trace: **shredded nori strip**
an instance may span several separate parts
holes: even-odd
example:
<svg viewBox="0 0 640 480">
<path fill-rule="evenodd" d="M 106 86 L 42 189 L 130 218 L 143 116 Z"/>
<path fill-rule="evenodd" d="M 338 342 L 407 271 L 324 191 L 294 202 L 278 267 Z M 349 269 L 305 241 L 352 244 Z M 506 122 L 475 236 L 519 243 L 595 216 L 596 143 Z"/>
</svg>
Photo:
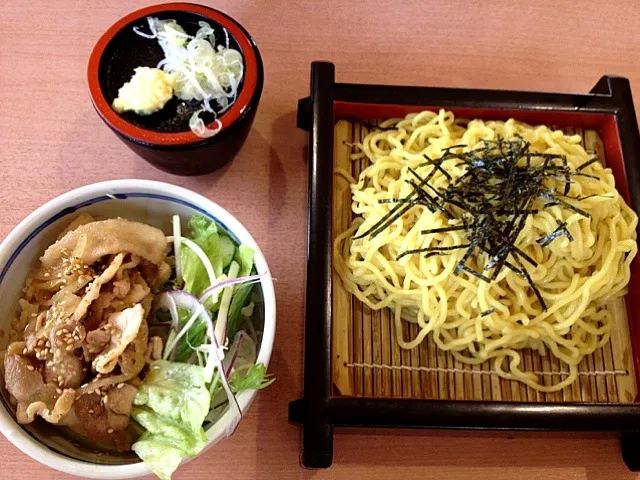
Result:
<svg viewBox="0 0 640 480">
<path fill-rule="evenodd" d="M 597 156 L 594 156 L 593 158 L 579 166 L 579 167 L 575 170 L 580 171 L 591 165 L 595 163 L 599 160 Z"/>
<path fill-rule="evenodd" d="M 546 246 L 550 244 L 554 240 L 560 236 L 566 236 L 571 243 L 574 239 L 568 230 L 566 222 L 561 221 L 556 219 L 557 227 L 552 233 L 548 235 L 537 240 L 537 243 L 542 246 Z"/>
<path fill-rule="evenodd" d="M 368 230 L 360 235 L 353 238 L 355 239 L 362 238 L 370 234 L 373 237 L 382 232 L 398 218 L 408 211 L 415 203 L 414 197 L 419 193 L 415 190 L 403 199 L 406 200 L 407 205 L 399 204 L 397 205 L 373 226 Z M 434 167 L 431 172 L 424 178 L 418 186 L 421 186 L 426 183 L 432 178 L 436 171 Z M 403 210 L 399 215 L 398 210 Z"/>
<path fill-rule="evenodd" d="M 420 233 L 422 234 L 441 233 L 457 231 L 462 231 L 469 230 L 470 227 L 466 225 L 459 225 L 461 226 L 456 226 L 439 228 L 424 230 L 423 229 Z"/>
<path fill-rule="evenodd" d="M 597 180 L 601 180 L 600 179 L 598 176 L 590 174 L 581 173 L 577 172 L 573 172 L 572 175 L 577 176 L 589 178 Z"/>
<path fill-rule="evenodd" d="M 480 315 L 482 317 L 489 315 L 495 312 L 496 311 L 496 307 L 492 307 L 486 310 L 481 312 Z"/>
<path fill-rule="evenodd" d="M 451 181 L 453 179 L 452 178 L 448 172 L 441 167 L 442 159 L 437 160 L 433 160 L 425 154 L 422 155 L 425 157 L 426 161 L 418 165 L 418 167 L 419 167 L 427 165 L 432 165 L 442 173 L 447 179 Z"/>
<path fill-rule="evenodd" d="M 407 182 L 408 183 L 413 186 L 418 195 L 418 199 L 415 201 L 427 207 L 430 211 L 435 212 L 435 210 L 439 210 L 444 211 L 444 208 L 433 199 L 428 193 L 423 190 L 419 188 L 418 183 L 409 179 Z"/>
<path fill-rule="evenodd" d="M 463 144 L 459 144 L 455 145 L 443 148 L 443 152 L 458 148 L 465 148 L 469 145 Z"/>
<path fill-rule="evenodd" d="M 516 262 L 521 268 L 522 275 L 526 278 L 529 284 L 533 290 L 536 296 L 544 311 L 548 309 L 542 297 L 540 292 L 532 280 L 529 274 L 525 268 L 517 257 L 514 258 Z"/>
<path fill-rule="evenodd" d="M 576 200 L 580 201 L 585 200 L 591 198 L 597 197 L 611 199 L 612 199 L 616 198 L 610 195 L 596 194 L 590 194 L 592 195 L 580 196 L 566 196 L 565 194 L 565 198 L 575 199 Z"/>
<path fill-rule="evenodd" d="M 440 191 L 427 182 L 423 185 L 431 189 L 437 196 L 442 197 L 442 195 Z M 409 167 L 408 170 L 413 174 L 420 183 L 423 180 L 415 170 Z M 411 184 L 415 186 L 414 182 Z"/>
<path fill-rule="evenodd" d="M 446 247 L 429 247 L 418 249 L 408 250 L 404 252 L 397 256 L 397 260 L 407 255 L 416 253 L 429 252 L 437 252 L 450 251 L 464 248 L 469 247 L 469 244 L 465 244 L 463 245 L 452 246 Z"/>
<path fill-rule="evenodd" d="M 439 203 L 425 191 L 418 186 L 420 185 L 411 180 L 406 181 L 413 186 L 418 194 L 418 199 L 416 202 L 427 207 L 431 212 L 435 212 L 435 210 L 439 210 L 447 217 L 454 220 L 454 217 L 451 213 L 447 211 L 443 204 Z"/>
<path fill-rule="evenodd" d="M 518 248 L 514 246 L 513 248 L 512 246 L 511 252 L 524 259 L 535 268 L 536 267 L 538 266 L 538 263 L 528 255 L 524 252 Z"/>
<path fill-rule="evenodd" d="M 448 252 L 430 252 L 425 255 L 424 258 L 429 258 L 435 256 L 442 256 L 447 255 L 450 253 Z"/>
<path fill-rule="evenodd" d="M 546 193 L 544 193 L 540 196 L 551 201 L 546 205 L 561 205 L 568 209 L 573 211 L 587 218 L 591 218 L 590 214 L 587 212 L 574 206 L 567 202 L 559 198 Z"/>
<path fill-rule="evenodd" d="M 390 198 L 386 199 L 382 199 L 378 200 L 379 205 L 380 204 L 399 203 L 410 203 L 411 201 L 404 198 Z"/>
<path fill-rule="evenodd" d="M 395 213 L 390 216 L 386 216 L 374 226 L 375 230 L 372 231 L 370 230 L 364 234 L 353 238 L 360 238 L 367 235 L 370 231 L 372 237 L 374 237 L 383 231 L 389 226 L 396 220 L 409 211 L 416 203 L 415 199 L 414 201 L 408 203 L 400 208 L 394 207 Z"/>
<path fill-rule="evenodd" d="M 520 137 L 508 141 L 499 137 L 494 140 L 483 140 L 479 146 L 467 152 L 453 152 L 467 145 L 455 145 L 443 149 L 441 158 L 434 160 L 424 154 L 425 161 L 409 171 L 414 179 L 406 180 L 414 189 L 404 198 L 385 199 L 378 202 L 396 204 L 383 218 L 356 239 L 369 235 L 375 237 L 417 204 L 433 212 L 440 211 L 449 218 L 461 220 L 463 225 L 422 230 L 422 234 L 464 231 L 467 242 L 456 246 L 413 249 L 400 253 L 397 258 L 417 253 L 426 253 L 425 257 L 451 254 L 457 250 L 466 249 L 453 271 L 458 275 L 464 272 L 486 282 L 494 281 L 505 267 L 527 280 L 543 309 L 547 307 L 540 292 L 533 282 L 523 262 L 536 267 L 538 263 L 515 245 L 519 234 L 524 227 L 529 216 L 537 214 L 541 208 L 530 208 L 535 199 L 547 200 L 542 209 L 558 204 L 589 219 L 589 213 L 567 202 L 563 198 L 579 201 L 594 196 L 578 197 L 569 196 L 574 175 L 601 180 L 597 176 L 578 172 L 598 160 L 596 156 L 573 171 L 564 155 L 537 153 L 530 150 L 530 144 Z M 545 247 L 561 234 L 573 241 L 565 222 L 558 221 L 558 229 L 536 242 Z M 455 181 L 441 165 L 451 160 L 465 170 Z M 450 181 L 445 190 L 439 190 L 429 183 L 437 171 Z M 466 265 L 470 257 L 488 256 L 481 273 Z M 424 178 L 416 169 L 432 166 Z M 561 192 L 556 191 L 554 182 L 559 182 Z"/>
<path fill-rule="evenodd" d="M 473 276 L 487 283 L 491 283 L 491 279 L 487 277 L 465 265 L 460 265 L 459 268 L 456 268 L 456 273 L 459 273 L 459 271 L 464 271 Z"/>
</svg>

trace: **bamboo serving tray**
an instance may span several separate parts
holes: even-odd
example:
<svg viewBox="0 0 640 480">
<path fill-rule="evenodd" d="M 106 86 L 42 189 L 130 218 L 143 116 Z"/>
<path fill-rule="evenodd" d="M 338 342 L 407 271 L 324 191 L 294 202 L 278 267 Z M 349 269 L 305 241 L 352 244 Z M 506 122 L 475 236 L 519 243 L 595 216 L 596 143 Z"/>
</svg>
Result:
<svg viewBox="0 0 640 480">
<path fill-rule="evenodd" d="M 568 133 L 582 134 L 587 149 L 595 150 L 611 169 L 618 189 L 633 210 L 640 213 L 640 139 L 630 84 L 625 78 L 605 76 L 586 94 L 573 94 L 336 83 L 334 64 L 315 61 L 311 67 L 311 94 L 298 104 L 298 126 L 309 133 L 309 197 L 304 372 L 304 396 L 289 404 L 289 420 L 302 425 L 302 465 L 314 468 L 329 468 L 333 457 L 333 429 L 337 426 L 464 429 L 592 431 L 620 433 L 623 459 L 630 469 L 640 471 L 640 406 L 637 388 L 640 371 L 640 256 L 633 261 L 627 298 L 610 306 L 616 322 L 609 344 L 582 361 L 578 381 L 557 393 L 542 394 L 520 383 L 499 378 L 487 364 L 471 367 L 458 363 L 447 352 L 439 351 L 429 337 L 412 351 L 400 348 L 389 310 L 371 312 L 344 290 L 333 269 L 333 239 L 352 222 L 349 182 L 334 173 L 336 167 L 344 168 L 357 178 L 363 161 L 352 162 L 350 143 L 366 134 L 366 126 L 381 119 L 400 118 L 411 112 L 449 110 L 458 118 L 504 120 L 511 118 L 530 124 L 554 125 Z M 549 380 L 564 373 L 558 360 L 525 351 L 525 366 Z M 402 322 L 405 336 L 417 326 Z"/>
<path fill-rule="evenodd" d="M 500 378 L 493 370 L 490 362 L 474 366 L 464 364 L 436 346 L 430 334 L 417 348 L 409 350 L 400 347 L 396 339 L 396 326 L 390 309 L 373 311 L 345 290 L 337 273 L 332 271 L 332 378 L 336 394 L 345 396 L 450 400 L 487 400 L 498 401 L 632 403 L 637 393 L 625 301 L 621 298 L 608 307 L 615 319 L 610 341 L 603 348 L 584 358 L 579 365 L 579 379 L 559 392 L 541 393 L 523 383 Z M 357 152 L 356 142 L 361 142 L 369 132 L 369 128 L 356 121 L 342 120 L 336 123 L 334 133 L 334 169 L 339 168 L 351 173 L 355 180 L 370 161 L 366 158 L 352 162 L 351 154 Z M 347 228 L 353 220 L 350 184 L 343 176 L 334 175 L 332 210 L 333 239 Z M 549 385 L 560 376 L 567 375 L 567 367 L 563 365 L 548 350 L 545 356 L 526 349 L 523 354 L 526 369 L 540 374 L 545 385 Z M 564 128 L 565 133 L 582 135 L 584 148 L 595 152 L 601 162 L 606 163 L 602 140 L 595 130 Z M 403 338 L 415 337 L 419 330 L 418 325 L 402 321 Z"/>
</svg>

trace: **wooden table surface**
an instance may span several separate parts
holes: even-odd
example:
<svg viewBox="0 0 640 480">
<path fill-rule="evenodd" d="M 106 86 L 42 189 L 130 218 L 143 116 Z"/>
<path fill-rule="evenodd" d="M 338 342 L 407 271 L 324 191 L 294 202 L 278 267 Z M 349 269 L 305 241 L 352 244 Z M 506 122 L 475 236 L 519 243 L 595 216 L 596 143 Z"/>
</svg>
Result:
<svg viewBox="0 0 640 480">
<path fill-rule="evenodd" d="M 176 479 L 233 478 L 321 479 L 336 478 L 478 479 L 629 480 L 637 477 L 622 464 L 617 439 L 611 435 L 466 433 L 346 430 L 336 432 L 334 466 L 326 471 L 305 471 L 299 465 L 299 429 L 287 422 L 287 403 L 302 394 L 302 377 L 306 230 L 307 175 L 304 157 L 306 135 L 295 127 L 296 100 L 308 94 L 309 62 L 320 59 L 335 61 L 338 81 L 509 89 L 551 90 L 586 93 L 604 73 L 628 76 L 636 93 L 636 109 L 640 112 L 640 3 L 633 0 L 614 2 L 508 0 L 478 2 L 405 0 L 395 2 L 354 0 L 223 0 L 207 3 L 232 15 L 248 29 L 263 52 L 266 78 L 264 92 L 253 129 L 237 159 L 224 171 L 199 178 L 181 178 L 156 171 L 121 144 L 94 112 L 88 96 L 85 69 L 91 48 L 102 32 L 120 17 L 149 2 L 136 0 L 74 0 L 24 1 L 0 0 L 0 239 L 25 216 L 46 201 L 70 189 L 98 181 L 121 178 L 142 178 L 172 182 L 208 196 L 228 209 L 252 232 L 264 251 L 275 277 L 279 316 L 275 349 L 271 366 L 278 382 L 260 394 L 236 434 L 178 471 Z M 0 479 L 69 478 L 43 467 L 0 437 Z"/>
</svg>

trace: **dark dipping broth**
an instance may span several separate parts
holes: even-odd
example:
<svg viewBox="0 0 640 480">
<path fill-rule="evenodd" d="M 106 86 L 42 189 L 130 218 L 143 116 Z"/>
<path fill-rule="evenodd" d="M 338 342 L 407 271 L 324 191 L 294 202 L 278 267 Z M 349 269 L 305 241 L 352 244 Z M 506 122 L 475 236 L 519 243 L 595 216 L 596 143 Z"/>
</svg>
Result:
<svg viewBox="0 0 640 480">
<path fill-rule="evenodd" d="M 151 34 L 146 17 L 129 24 L 119 31 L 105 49 L 99 64 L 99 83 L 107 101 L 111 105 L 123 84 L 129 81 L 134 74 L 134 69 L 143 66 L 155 68 L 165 55 L 156 39 L 147 39 L 135 33 L 133 29 L 134 26 L 144 33 Z M 200 101 L 186 102 L 174 96 L 161 110 L 150 115 L 139 115 L 131 111 L 118 114 L 128 122 L 140 128 L 163 133 L 174 133 L 190 131 L 189 120 L 194 113 L 203 106 Z M 215 31 L 216 47 L 220 45 L 225 46 L 225 36 L 223 27 L 218 23 L 204 16 L 184 11 L 168 11 L 153 15 L 161 20 L 173 19 L 190 35 L 194 35 L 200 27 L 197 22 L 206 21 Z M 229 47 L 240 52 L 244 58 L 245 54 L 234 37 L 229 33 Z M 206 125 L 215 120 L 215 115 L 204 111 L 200 116 Z M 239 96 L 244 84 L 244 77 L 237 89 Z M 212 101 L 212 107 L 216 109 L 216 102 Z"/>
</svg>

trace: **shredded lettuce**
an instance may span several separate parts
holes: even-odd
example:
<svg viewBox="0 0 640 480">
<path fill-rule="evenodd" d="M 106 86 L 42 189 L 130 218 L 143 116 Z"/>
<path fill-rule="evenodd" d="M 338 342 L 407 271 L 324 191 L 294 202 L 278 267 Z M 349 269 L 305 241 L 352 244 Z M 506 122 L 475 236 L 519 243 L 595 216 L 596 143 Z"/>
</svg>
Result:
<svg viewBox="0 0 640 480">
<path fill-rule="evenodd" d="M 247 306 L 242 308 L 241 311 L 241 315 L 245 317 L 251 317 L 253 314 L 255 308 L 255 304 L 252 300 Z"/>
<path fill-rule="evenodd" d="M 206 380 L 203 368 L 196 365 L 158 360 L 152 364 L 144 380 L 137 393 L 134 402 L 137 406 L 146 405 L 159 414 L 188 425 L 192 431 L 200 427 L 208 409 L 209 394 L 206 385 Z"/>
<path fill-rule="evenodd" d="M 222 275 L 222 257 L 220 253 L 220 248 L 218 231 L 218 227 L 215 221 L 209 219 L 202 215 L 195 215 L 190 220 L 188 224 L 190 236 L 189 237 L 194 242 L 203 250 L 213 267 L 216 276 Z M 182 274 L 184 279 L 184 290 L 195 296 L 199 296 L 206 288 L 210 286 L 210 282 L 204 266 L 195 252 L 190 249 L 184 248 L 181 253 Z"/>
<path fill-rule="evenodd" d="M 240 277 L 246 276 L 250 275 L 253 267 L 254 253 L 253 249 L 243 244 L 238 247 L 235 259 L 240 265 L 240 271 L 238 275 Z"/>
<path fill-rule="evenodd" d="M 180 449 L 173 447 L 169 444 L 163 442 L 159 439 L 146 431 L 135 444 L 132 448 L 139 458 L 141 458 L 150 470 L 161 480 L 170 480 L 172 474 L 179 466 L 183 458 L 183 453 Z"/>
<path fill-rule="evenodd" d="M 228 272 L 228 268 L 234 259 L 240 266 L 238 277 L 246 276 L 250 274 L 253 268 L 254 253 L 251 248 L 243 244 L 236 248 L 234 243 L 218 226 L 215 221 L 199 214 L 192 217 L 188 222 L 189 238 L 203 250 L 213 267 L 215 275 L 219 277 Z M 211 285 L 204 266 L 198 256 L 191 249 L 183 248 L 181 254 L 182 274 L 184 278 L 184 290 L 193 295 L 198 296 Z M 216 310 L 209 303 L 210 310 Z"/>
<path fill-rule="evenodd" d="M 183 282 L 182 289 L 177 279 L 167 282 L 163 289 L 175 290 L 164 294 L 171 296 L 177 307 L 172 315 L 160 304 L 156 310 L 156 320 L 174 325 L 166 342 L 163 359 L 152 364 L 135 397 L 132 417 L 145 431 L 132 449 L 160 479 L 168 480 L 184 458 L 195 456 L 205 448 L 208 439 L 202 426 L 206 421 L 211 434 L 222 430 L 227 437 L 232 434 L 241 418 L 241 412 L 235 396 L 242 391 L 265 388 L 275 380 L 267 374 L 265 365 L 256 364 L 256 344 L 245 331 L 239 333 L 241 322 L 253 313 L 252 291 L 255 284 L 247 282 L 222 288 L 224 302 L 211 296 L 198 301 L 199 296 L 213 284 L 219 284 L 229 278 L 249 276 L 254 270 L 254 252 L 249 246 L 236 244 L 214 221 L 202 215 L 196 215 L 189 219 L 187 236 L 178 232 L 185 247 L 177 251 Z M 227 347 L 229 339 L 236 339 L 237 334 L 246 340 Z M 217 312 L 217 329 L 210 318 Z M 225 412 L 230 412 L 226 421 L 220 421 Z M 228 320 L 228 332 L 224 328 Z"/>
<path fill-rule="evenodd" d="M 207 443 L 207 438 L 202 426 L 210 408 L 211 397 L 206 385 L 205 369 L 200 366 L 160 360 L 153 363 L 135 397 L 132 416 L 146 431 L 131 448 L 160 479 L 167 480 L 179 465 L 182 458 L 196 455 L 203 450 Z"/>
<path fill-rule="evenodd" d="M 190 232 L 190 238 L 198 243 L 200 241 L 218 233 L 218 226 L 216 222 L 200 214 L 196 214 L 190 218 L 188 225 Z"/>
<path fill-rule="evenodd" d="M 254 284 L 243 284 L 238 286 L 233 296 L 229 310 L 227 330 L 229 338 L 234 338 L 239 331 L 242 309 L 250 303 L 251 293 L 254 287 Z"/>
<path fill-rule="evenodd" d="M 236 249 L 234 242 L 226 235 L 222 233 L 216 222 L 202 215 L 193 215 L 188 223 L 190 239 L 200 247 L 207 256 L 213 267 L 216 276 L 224 275 L 223 268 L 228 267 L 235 256 L 240 266 L 240 272 L 250 272 L 253 266 L 253 252 L 249 247 L 242 245 Z M 184 290 L 193 295 L 198 296 L 211 285 L 202 262 L 191 249 L 184 248 L 181 254 L 182 273 L 184 280 Z M 178 361 L 184 361 L 191 357 L 190 348 L 201 346 L 205 338 L 203 326 L 195 323 L 186 339 L 181 343 L 177 358 Z M 211 313 L 217 311 L 221 304 L 213 298 L 204 303 Z M 224 343 L 224 339 L 220 339 L 220 343 Z M 188 339 L 190 345 L 186 344 Z"/>
</svg>

